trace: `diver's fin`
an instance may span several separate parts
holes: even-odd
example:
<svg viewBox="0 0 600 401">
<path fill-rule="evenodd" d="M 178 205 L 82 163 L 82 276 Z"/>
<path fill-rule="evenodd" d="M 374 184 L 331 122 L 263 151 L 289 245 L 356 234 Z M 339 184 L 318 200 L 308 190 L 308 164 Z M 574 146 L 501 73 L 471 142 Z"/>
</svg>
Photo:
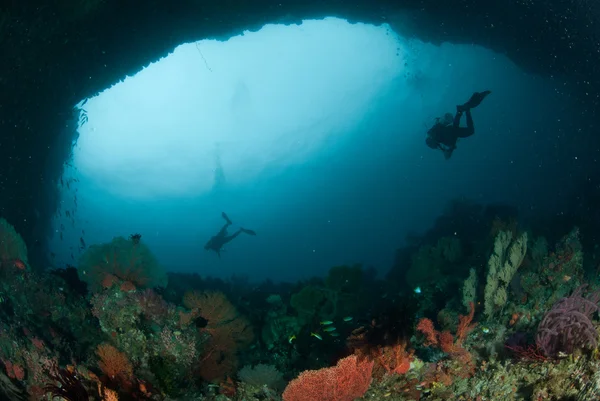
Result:
<svg viewBox="0 0 600 401">
<path fill-rule="evenodd" d="M 492 91 L 487 90 L 486 91 L 480 92 L 475 92 L 471 97 L 468 102 L 461 106 L 458 106 L 457 109 L 459 108 L 465 111 L 476 107 L 482 102 L 484 98 L 488 96 L 491 92 Z"/>
<path fill-rule="evenodd" d="M 252 230 L 241 228 L 240 229 L 241 231 L 249 235 L 256 236 L 256 232 Z"/>
<path fill-rule="evenodd" d="M 222 212 L 222 216 L 226 221 L 228 224 L 232 224 L 232 222 L 228 217 L 225 212 Z"/>
</svg>

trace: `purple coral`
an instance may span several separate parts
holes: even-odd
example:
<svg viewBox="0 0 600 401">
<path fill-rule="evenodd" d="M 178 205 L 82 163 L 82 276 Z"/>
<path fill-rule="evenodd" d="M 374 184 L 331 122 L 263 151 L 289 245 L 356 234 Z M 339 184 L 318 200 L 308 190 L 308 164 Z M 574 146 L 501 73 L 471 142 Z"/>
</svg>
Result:
<svg viewBox="0 0 600 401">
<path fill-rule="evenodd" d="M 595 292 L 584 298 L 583 289 L 587 286 L 583 285 L 574 291 L 571 296 L 558 300 L 544 316 L 538 327 L 536 337 L 536 345 L 547 357 L 556 357 L 560 353 L 570 354 L 577 348 L 596 347 L 598 343 L 598 335 L 592 323 L 592 316 L 599 308 L 600 292 Z"/>
</svg>

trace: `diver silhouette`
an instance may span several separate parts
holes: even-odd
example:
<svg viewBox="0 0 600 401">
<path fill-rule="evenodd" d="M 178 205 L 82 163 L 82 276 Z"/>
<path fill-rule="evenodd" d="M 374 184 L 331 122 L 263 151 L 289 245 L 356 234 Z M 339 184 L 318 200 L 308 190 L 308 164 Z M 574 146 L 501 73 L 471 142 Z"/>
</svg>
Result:
<svg viewBox="0 0 600 401">
<path fill-rule="evenodd" d="M 212 250 L 216 252 L 219 257 L 221 256 L 222 246 L 234 239 L 241 233 L 245 233 L 254 236 L 257 234 L 252 230 L 241 228 L 230 236 L 227 232 L 228 227 L 233 223 L 223 211 L 222 216 L 226 221 L 226 222 L 219 232 L 214 236 L 205 244 L 204 249 L 207 250 Z"/>
<path fill-rule="evenodd" d="M 457 111 L 454 117 L 449 113 L 446 113 L 444 118 L 437 118 L 436 122 L 432 128 L 428 130 L 427 134 L 426 143 L 430 148 L 442 150 L 446 159 L 449 159 L 456 148 L 456 143 L 459 138 L 466 138 L 474 134 L 474 126 L 471 113 L 471 109 L 477 107 L 491 91 L 487 90 L 483 92 L 475 92 L 465 104 L 456 106 Z M 464 112 L 466 116 L 467 127 L 460 127 L 460 120 Z"/>
</svg>

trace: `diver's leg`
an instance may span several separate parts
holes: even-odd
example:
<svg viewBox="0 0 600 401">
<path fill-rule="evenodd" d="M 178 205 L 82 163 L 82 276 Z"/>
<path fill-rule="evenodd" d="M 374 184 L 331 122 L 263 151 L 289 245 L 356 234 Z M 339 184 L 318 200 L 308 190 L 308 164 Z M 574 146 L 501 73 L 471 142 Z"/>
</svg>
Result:
<svg viewBox="0 0 600 401">
<path fill-rule="evenodd" d="M 227 234 L 227 229 L 232 223 L 232 222 L 225 213 L 226 212 L 222 212 L 222 217 L 227 221 L 215 237 L 225 237 Z"/>
<path fill-rule="evenodd" d="M 464 113 L 466 113 L 466 117 L 467 129 L 468 129 L 470 133 L 469 136 L 474 134 L 474 125 L 471 112 L 472 111 L 468 110 Z"/>
<path fill-rule="evenodd" d="M 227 235 L 227 231 L 228 227 L 232 224 L 229 222 L 223 226 L 216 236 L 217 237 L 224 237 Z"/>
<path fill-rule="evenodd" d="M 238 231 L 237 231 L 233 234 L 229 236 L 224 237 L 223 240 L 223 244 L 225 244 L 229 242 L 238 236 L 242 231 L 240 228 Z"/>
<path fill-rule="evenodd" d="M 465 138 L 470 136 L 474 134 L 474 125 L 472 117 L 470 110 L 468 110 L 464 113 L 466 113 L 466 117 L 467 127 L 465 128 L 460 128 L 456 129 L 457 137 L 461 138 Z"/>
<path fill-rule="evenodd" d="M 461 119 L 463 113 L 462 111 L 458 111 L 458 105 L 457 107 L 457 112 L 455 115 L 453 122 L 453 126 L 454 128 L 458 128 L 460 123 L 460 119 Z"/>
<path fill-rule="evenodd" d="M 222 217 L 226 220 L 227 224 L 231 225 L 232 223 L 232 222 L 229 218 L 225 212 L 222 212 Z"/>
</svg>

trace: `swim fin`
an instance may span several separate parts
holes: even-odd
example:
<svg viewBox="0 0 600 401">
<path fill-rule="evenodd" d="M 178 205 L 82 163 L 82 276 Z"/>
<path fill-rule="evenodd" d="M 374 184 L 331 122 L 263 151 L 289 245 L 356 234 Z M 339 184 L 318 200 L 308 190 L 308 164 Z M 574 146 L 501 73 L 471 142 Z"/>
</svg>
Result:
<svg viewBox="0 0 600 401">
<path fill-rule="evenodd" d="M 225 212 L 222 212 L 222 217 L 226 220 L 227 224 L 230 224 L 231 226 L 232 222 L 228 217 Z"/>
<path fill-rule="evenodd" d="M 458 111 L 464 111 L 477 107 L 483 100 L 486 97 L 492 92 L 488 90 L 485 91 L 481 92 L 475 92 L 471 97 L 468 102 L 462 105 L 457 107 Z"/>
<path fill-rule="evenodd" d="M 240 229 L 241 231 L 249 235 L 256 236 L 256 232 L 252 230 L 241 228 Z"/>
</svg>

